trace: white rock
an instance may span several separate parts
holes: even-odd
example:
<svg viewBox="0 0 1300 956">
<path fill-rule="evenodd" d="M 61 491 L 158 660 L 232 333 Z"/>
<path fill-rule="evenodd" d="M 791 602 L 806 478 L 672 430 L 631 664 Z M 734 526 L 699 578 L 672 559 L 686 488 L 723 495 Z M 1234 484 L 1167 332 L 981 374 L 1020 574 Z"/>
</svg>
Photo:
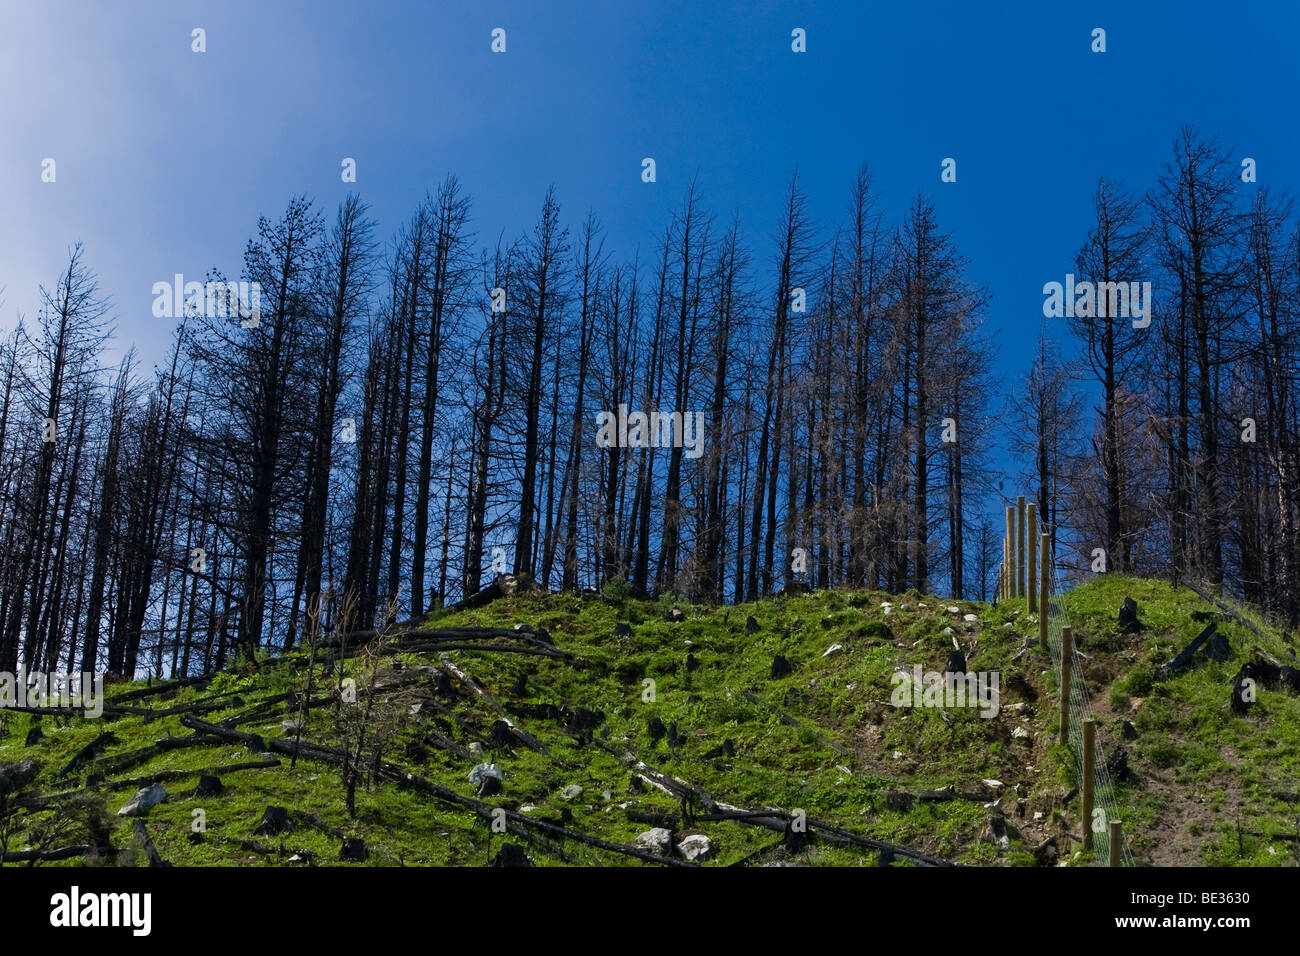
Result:
<svg viewBox="0 0 1300 956">
<path fill-rule="evenodd" d="M 883 611 L 883 615 L 890 615 L 893 610 L 892 606 L 882 605 Z"/>
<path fill-rule="evenodd" d="M 981 781 L 987 786 L 993 788 L 1002 788 L 1004 785 L 1000 780 L 986 778 Z"/>
<path fill-rule="evenodd" d="M 1022 727 L 1017 727 L 1013 729 L 1011 736 L 1016 739 L 1028 739 L 1030 736 L 1029 732 Z"/>
<path fill-rule="evenodd" d="M 834 644 L 825 651 L 822 656 L 825 657 L 829 656 L 843 649 L 842 645 L 838 644 Z"/>
<path fill-rule="evenodd" d="M 574 799 L 582 794 L 584 791 L 582 787 L 576 784 L 567 786 L 561 791 L 560 798 L 567 801 Z"/>
<path fill-rule="evenodd" d="M 703 859 L 712 854 L 712 845 L 709 838 L 701 834 L 690 834 L 677 844 L 676 851 L 689 860 Z"/>
<path fill-rule="evenodd" d="M 973 614 L 966 614 L 963 618 L 964 621 L 969 623 L 978 622 L 979 619 L 977 615 Z"/>
<path fill-rule="evenodd" d="M 468 752 L 474 755 L 481 755 L 485 753 L 485 748 L 480 742 L 474 741 L 469 744 L 468 748 Z"/>
<path fill-rule="evenodd" d="M 954 633 L 953 629 L 949 625 L 943 629 L 942 633 L 945 635 L 953 635 Z"/>
<path fill-rule="evenodd" d="M 473 768 L 468 775 L 468 780 L 476 786 L 480 786 L 486 777 L 494 777 L 500 780 L 505 776 L 499 767 L 492 763 L 480 763 Z"/>
<path fill-rule="evenodd" d="M 668 853 L 672 845 L 670 830 L 656 827 L 641 834 L 632 842 L 634 847 L 663 855 Z"/>
<path fill-rule="evenodd" d="M 960 613 L 960 608 L 956 606 L 950 606 L 946 608 L 947 612 L 952 614 L 956 614 Z"/>
<path fill-rule="evenodd" d="M 904 757 L 904 753 L 899 751 L 895 750 L 892 754 L 893 759 L 897 760 Z"/>
<path fill-rule="evenodd" d="M 118 816 L 144 816 L 155 806 L 165 801 L 168 795 L 166 790 L 160 785 L 155 783 L 145 788 L 140 789 L 131 800 L 118 811 Z"/>
</svg>

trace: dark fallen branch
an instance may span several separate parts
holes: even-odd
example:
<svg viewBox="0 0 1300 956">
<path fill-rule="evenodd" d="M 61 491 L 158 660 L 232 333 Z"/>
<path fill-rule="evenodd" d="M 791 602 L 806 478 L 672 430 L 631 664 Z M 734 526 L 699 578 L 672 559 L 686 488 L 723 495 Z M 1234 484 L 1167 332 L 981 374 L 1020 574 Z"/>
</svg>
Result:
<svg viewBox="0 0 1300 956">
<path fill-rule="evenodd" d="M 290 849 L 270 846 L 256 841 L 226 836 L 217 837 L 219 842 L 231 844 L 261 855 L 272 856 L 282 856 L 286 854 L 298 855 L 308 860 L 314 859 L 315 854 L 305 849 Z"/>
<path fill-rule="evenodd" d="M 497 699 L 488 693 L 467 674 L 452 663 L 448 655 L 442 654 L 439 659 L 443 667 L 459 680 L 462 685 L 468 688 L 504 719 L 515 737 L 531 749 L 549 755 L 550 751 L 545 744 L 513 725 L 507 712 Z"/>
<path fill-rule="evenodd" d="M 527 589 L 530 585 L 529 575 L 498 575 L 494 581 L 475 594 L 467 597 L 461 601 L 446 607 L 448 614 L 484 606 L 496 600 L 515 594 L 521 589 Z"/>
<path fill-rule="evenodd" d="M 1227 614 L 1234 620 L 1246 627 L 1261 639 L 1268 640 L 1267 635 L 1251 622 L 1234 609 L 1189 581 L 1184 580 L 1179 582 L 1207 601 L 1213 604 L 1223 612 Z"/>
<path fill-rule="evenodd" d="M 423 729 L 424 739 L 440 749 L 454 755 L 463 760 L 473 763 L 478 763 L 478 758 L 462 747 L 433 727 L 426 725 Z"/>
<path fill-rule="evenodd" d="M 104 732 L 76 753 L 58 775 L 60 779 L 66 776 L 82 764 L 100 756 L 108 745 L 116 741 L 116 737 L 108 732 Z"/>
<path fill-rule="evenodd" d="M 756 810 L 728 805 L 709 796 L 697 787 L 667 775 L 650 766 L 628 750 L 621 753 L 603 741 L 595 740 L 595 744 L 613 755 L 628 768 L 634 770 L 646 781 L 674 795 L 692 800 L 705 811 L 692 816 L 696 820 L 729 820 L 761 826 L 771 830 L 785 832 L 793 820 L 793 815 L 779 810 Z M 805 822 L 810 832 L 816 830 L 819 837 L 885 852 L 904 857 L 926 866 L 951 866 L 955 864 L 919 851 L 877 840 L 807 817 Z"/>
<path fill-rule="evenodd" d="M 764 707 L 780 717 L 782 723 L 802 731 L 806 730 L 814 735 L 820 744 L 834 751 L 844 757 L 848 757 L 848 752 L 836 743 L 827 739 L 817 731 L 776 707 L 764 701 L 749 691 L 745 691 L 742 696 L 751 703 Z"/>
<path fill-rule="evenodd" d="M 219 737 L 197 734 L 192 734 L 187 736 L 177 737 L 166 737 L 157 739 L 154 744 L 161 750 L 167 750 L 197 746 L 207 746 L 219 744 L 223 742 Z"/>
<path fill-rule="evenodd" d="M 349 839 L 345 831 L 339 828 L 333 827 L 316 817 L 311 813 L 290 808 L 289 813 L 291 817 L 320 831 L 344 841 Z M 398 866 L 403 866 L 402 862 L 377 845 L 359 841 L 367 855 L 372 854 L 379 856 Z"/>
<path fill-rule="evenodd" d="M 674 830 L 679 827 L 679 815 L 644 811 L 627 808 L 626 813 L 627 819 L 631 822 L 646 824 L 651 826 Z M 695 819 L 702 819 L 701 816 Z"/>
<path fill-rule="evenodd" d="M 0 863 L 9 862 L 50 862 L 64 860 L 84 856 L 95 852 L 95 847 L 88 845 L 76 845 L 50 850 L 26 850 L 6 852 L 0 859 Z"/>
<path fill-rule="evenodd" d="M 191 735 L 186 737 L 174 738 L 160 738 L 152 745 L 108 758 L 102 757 L 97 759 L 93 765 L 94 771 L 108 775 L 117 774 L 130 767 L 138 765 L 156 757 L 169 750 L 194 746 L 209 746 L 221 743 L 220 738 Z"/>
<path fill-rule="evenodd" d="M 405 645 L 395 648 L 394 652 L 420 652 L 450 650 L 461 650 L 509 653 L 537 656 L 560 660 L 570 660 L 572 655 L 550 648 L 526 647 L 514 647 L 506 645 L 494 645 L 490 644 L 429 642 L 419 644 Z"/>
<path fill-rule="evenodd" d="M 164 681 L 148 687 L 111 696 L 112 703 L 118 704 L 128 701 L 138 700 L 153 696 L 166 694 L 186 687 L 209 684 L 212 679 L 207 676 L 194 677 Z"/>
<path fill-rule="evenodd" d="M 88 855 L 95 852 L 95 848 L 85 844 L 81 844 L 76 847 L 61 847 L 57 849 L 18 849 L 11 851 L 0 858 L 0 864 L 30 864 L 30 862 L 54 862 L 58 860 L 71 860 L 75 857 Z"/>
<path fill-rule="evenodd" d="M 926 866 L 941 867 L 952 867 L 958 865 L 922 852 L 866 837 L 848 830 L 808 817 L 806 822 L 810 831 L 815 830 L 822 834 L 829 834 L 840 837 L 853 844 L 907 858 Z"/>
<path fill-rule="evenodd" d="M 593 847 L 663 865 L 682 867 L 696 867 L 694 863 L 623 844 L 612 843 L 553 823 L 531 818 L 516 811 L 503 810 L 507 819 L 558 837 Z M 412 789 L 438 797 L 447 802 L 467 807 L 487 819 L 491 819 L 496 808 L 476 800 L 461 796 L 413 774 L 405 773 L 404 779 L 393 777 L 394 782 L 405 785 Z M 405 772 L 393 767 L 400 774 Z"/>
<path fill-rule="evenodd" d="M 995 794 L 983 792 L 970 792 L 958 791 L 950 785 L 942 788 L 912 791 L 904 790 L 890 790 L 885 793 L 886 802 L 895 801 L 942 802 L 958 800 L 986 803 L 994 802 L 997 798 Z"/>
<path fill-rule="evenodd" d="M 1192 659 L 1198 649 L 1215 634 L 1217 626 L 1212 620 L 1202 631 L 1202 632 L 1180 651 L 1173 659 L 1157 668 L 1155 672 L 1156 679 L 1163 679 L 1187 665 Z"/>
<path fill-rule="evenodd" d="M 554 824 L 531 818 L 519 812 L 496 807 L 488 803 L 464 796 L 388 762 L 379 762 L 379 778 L 437 798 L 448 804 L 472 810 L 486 820 L 492 820 L 497 809 L 502 809 L 507 819 L 520 827 L 536 830 L 586 845 L 670 866 L 692 866 L 696 864 L 665 857 L 625 845 L 612 843 Z M 333 748 L 287 739 L 270 739 L 265 742 L 272 750 L 289 755 L 295 754 L 333 764 L 342 764 L 346 754 Z M 254 735 L 208 723 L 192 715 L 186 715 L 181 718 L 182 723 L 194 729 L 244 743 L 251 743 L 259 739 Z"/>
<path fill-rule="evenodd" d="M 280 766 L 281 762 L 276 758 L 265 758 L 260 760 L 188 770 L 165 770 L 150 776 L 108 782 L 109 788 L 115 790 L 145 787 L 150 784 L 202 775 L 219 776 L 252 769 L 266 769 Z"/>
<path fill-rule="evenodd" d="M 784 835 L 780 840 L 761 848 L 729 865 L 731 867 L 746 867 L 765 860 L 771 856 L 775 856 L 786 847 L 786 839 Z"/>
<path fill-rule="evenodd" d="M 148 858 L 150 867 L 169 867 L 173 865 L 164 860 L 159 853 L 142 820 L 136 819 L 133 823 L 133 832 L 137 840 L 139 840 Z"/>
</svg>

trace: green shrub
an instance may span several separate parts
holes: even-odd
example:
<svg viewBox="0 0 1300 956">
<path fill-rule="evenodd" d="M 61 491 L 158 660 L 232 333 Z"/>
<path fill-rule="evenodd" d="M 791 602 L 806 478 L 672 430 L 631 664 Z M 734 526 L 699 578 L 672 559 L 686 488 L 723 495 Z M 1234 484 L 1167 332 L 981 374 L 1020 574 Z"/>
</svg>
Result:
<svg viewBox="0 0 1300 956">
<path fill-rule="evenodd" d="M 602 592 L 605 596 L 615 600 L 623 600 L 630 596 L 631 592 L 631 585 L 623 576 L 616 576 L 606 581 L 602 588 Z"/>
<path fill-rule="evenodd" d="M 1154 667 L 1148 662 L 1136 663 L 1123 680 L 1124 688 L 1130 696 L 1144 696 L 1149 695 L 1154 684 L 1155 676 Z"/>
</svg>

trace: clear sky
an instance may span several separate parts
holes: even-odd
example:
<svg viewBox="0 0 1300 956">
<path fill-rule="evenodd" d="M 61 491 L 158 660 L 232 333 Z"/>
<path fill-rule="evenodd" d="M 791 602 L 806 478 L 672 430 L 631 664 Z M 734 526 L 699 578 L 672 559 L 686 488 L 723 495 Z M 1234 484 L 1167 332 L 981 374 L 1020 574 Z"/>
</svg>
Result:
<svg viewBox="0 0 1300 956">
<path fill-rule="evenodd" d="M 121 344 L 134 342 L 149 363 L 163 357 L 173 320 L 153 318 L 151 286 L 179 272 L 198 280 L 213 266 L 238 276 L 243 246 L 261 214 L 275 219 L 295 192 L 311 195 L 328 214 L 351 188 L 369 201 L 387 237 L 448 171 L 457 173 L 473 199 L 474 231 L 483 242 L 529 229 L 552 182 L 572 226 L 593 208 L 609 230 L 607 248 L 630 259 L 638 242 L 648 251 L 695 174 L 708 205 L 724 222 L 736 211 L 758 264 L 769 262 L 782 189 L 797 168 L 810 198 L 810 210 L 828 230 L 841 215 L 857 165 L 868 162 L 893 218 L 917 191 L 926 191 L 992 300 L 988 317 L 1009 378 L 1024 371 L 1042 315 L 1042 283 L 1063 277 L 1086 233 L 1092 187 L 1102 173 L 1140 191 L 1151 186 L 1184 121 L 1220 138 L 1233 155 L 1257 159 L 1259 183 L 1287 193 L 1300 188 L 1296 48 L 1300 35 L 1300 3 L 816 3 L 588 2 L 442 3 L 386 2 L 52 2 L 0 6 L 0 327 L 37 310 L 37 283 L 54 281 L 77 239 L 113 302 Z M 356 186 L 339 181 L 344 156 L 357 161 Z M 940 183 L 940 162 L 957 159 L 958 182 Z M 658 182 L 641 183 L 641 159 L 656 158 Z M 491 53 L 491 30 L 506 29 L 507 53 Z M 1107 53 L 1090 52 L 1094 27 L 1107 31 Z M 806 30 L 807 53 L 791 52 L 791 30 Z M 191 30 L 206 30 L 206 53 L 191 52 Z M 42 159 L 56 160 L 57 182 L 41 182 Z"/>
</svg>

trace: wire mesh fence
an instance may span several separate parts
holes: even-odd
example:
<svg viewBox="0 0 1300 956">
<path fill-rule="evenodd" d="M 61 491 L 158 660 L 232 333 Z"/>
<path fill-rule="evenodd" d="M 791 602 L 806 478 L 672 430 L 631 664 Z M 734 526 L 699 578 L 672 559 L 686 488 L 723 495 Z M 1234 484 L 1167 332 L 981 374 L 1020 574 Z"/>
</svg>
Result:
<svg viewBox="0 0 1300 956">
<path fill-rule="evenodd" d="M 1099 865 L 1109 865 L 1109 824 L 1121 818 L 1105 753 L 1100 743 L 1094 739 L 1092 761 L 1093 819 L 1083 821 L 1083 825 L 1092 829 L 1092 850 Z M 1071 647 L 1072 660 L 1069 670 L 1067 743 L 1075 762 L 1076 779 L 1082 790 L 1085 776 L 1084 723 L 1093 717 L 1085 681 L 1081 672 L 1081 661 L 1077 649 Z M 1062 628 L 1073 627 L 1068 606 L 1068 596 L 1059 585 L 1054 564 L 1052 568 L 1052 578 L 1049 586 L 1047 646 L 1059 686 L 1062 672 Z M 1120 842 L 1120 865 L 1131 866 L 1134 862 L 1126 843 Z"/>
<path fill-rule="evenodd" d="M 1091 851 L 1099 865 L 1135 866 L 1131 852 L 1121 837 L 1114 862 L 1111 853 L 1111 824 L 1122 820 L 1104 749 L 1093 734 L 1091 760 L 1086 760 L 1085 723 L 1094 719 L 1082 670 L 1083 659 L 1071 644 L 1067 686 L 1062 686 L 1063 629 L 1074 629 L 1069 606 L 1069 597 L 1061 584 L 1060 573 L 1049 547 L 1050 529 L 1038 522 L 1034 504 L 1021 497 L 1014 506 L 1006 507 L 1007 533 L 1003 544 L 1005 557 L 999 569 L 998 584 L 999 601 L 1023 601 L 1030 613 L 1039 614 L 1040 635 L 1051 660 L 1059 692 L 1067 701 L 1061 712 L 1066 724 L 1065 744 L 1071 752 L 1075 767 L 1075 778 L 1082 794 L 1090 767 L 1093 800 L 1091 818 L 1083 821 L 1084 834 L 1091 832 Z"/>
</svg>

